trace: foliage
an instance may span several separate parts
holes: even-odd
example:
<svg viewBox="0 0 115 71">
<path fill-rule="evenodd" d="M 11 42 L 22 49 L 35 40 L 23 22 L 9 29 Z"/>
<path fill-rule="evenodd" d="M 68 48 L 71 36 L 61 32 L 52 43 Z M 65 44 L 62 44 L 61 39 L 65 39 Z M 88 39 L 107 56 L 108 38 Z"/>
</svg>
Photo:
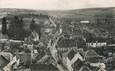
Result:
<svg viewBox="0 0 115 71">
<path fill-rule="evenodd" d="M 25 31 L 23 27 L 24 23 L 23 24 L 23 19 L 18 17 L 19 16 L 15 16 L 13 20 L 12 19 L 8 30 L 8 34 L 9 38 L 19 40 L 24 40 L 24 38 L 27 34 L 28 35 L 27 31 Z"/>
</svg>

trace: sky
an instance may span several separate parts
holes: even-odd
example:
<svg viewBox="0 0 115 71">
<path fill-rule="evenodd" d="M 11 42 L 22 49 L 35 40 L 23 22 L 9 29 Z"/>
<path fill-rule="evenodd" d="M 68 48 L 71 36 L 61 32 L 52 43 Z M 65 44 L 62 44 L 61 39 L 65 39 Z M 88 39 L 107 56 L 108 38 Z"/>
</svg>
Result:
<svg viewBox="0 0 115 71">
<path fill-rule="evenodd" d="M 0 0 L 0 8 L 20 8 L 29 9 L 33 9 L 48 10 L 68 10 L 73 9 L 88 8 L 103 7 L 115 7 L 115 0 Z"/>
</svg>

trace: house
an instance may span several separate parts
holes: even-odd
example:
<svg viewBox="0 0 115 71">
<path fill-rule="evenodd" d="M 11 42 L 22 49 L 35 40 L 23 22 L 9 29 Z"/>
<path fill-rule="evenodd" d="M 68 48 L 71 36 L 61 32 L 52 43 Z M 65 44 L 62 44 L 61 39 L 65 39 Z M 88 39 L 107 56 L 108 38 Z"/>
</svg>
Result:
<svg viewBox="0 0 115 71">
<path fill-rule="evenodd" d="M 88 50 L 87 52 L 86 50 L 84 57 L 87 62 L 92 63 L 97 63 L 101 61 L 103 57 L 97 54 L 95 50 Z"/>
<path fill-rule="evenodd" d="M 105 42 L 93 42 L 85 44 L 89 47 L 99 47 L 106 46 L 108 44 Z"/>
<path fill-rule="evenodd" d="M 82 66 L 79 71 L 91 71 L 91 69 L 87 66 Z"/>
<path fill-rule="evenodd" d="M 79 22 L 85 24 L 90 23 L 91 22 L 87 20 L 83 20 Z"/>
<path fill-rule="evenodd" d="M 98 47 L 107 46 L 107 40 L 105 38 L 97 37 L 95 38 L 90 39 L 92 40 L 87 40 L 86 42 L 86 46 L 91 47 L 95 47 L 93 48 Z"/>
<path fill-rule="evenodd" d="M 20 63 L 22 63 L 26 66 L 28 66 L 26 67 L 30 66 L 31 62 L 31 53 L 21 53 L 21 52 L 17 54 L 17 58 L 18 56 L 20 60 Z"/>
<path fill-rule="evenodd" d="M 18 69 L 15 71 L 31 71 L 31 69 L 29 68 L 25 69 Z"/>
<path fill-rule="evenodd" d="M 2 56 L 9 61 L 12 60 L 13 56 L 10 52 L 0 52 L 0 56 Z"/>
</svg>

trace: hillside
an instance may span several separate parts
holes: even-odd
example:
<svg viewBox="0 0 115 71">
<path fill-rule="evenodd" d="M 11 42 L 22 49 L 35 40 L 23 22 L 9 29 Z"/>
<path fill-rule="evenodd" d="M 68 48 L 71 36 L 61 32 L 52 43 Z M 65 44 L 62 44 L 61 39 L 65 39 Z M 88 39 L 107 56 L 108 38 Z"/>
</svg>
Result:
<svg viewBox="0 0 115 71">
<path fill-rule="evenodd" d="M 83 31 L 89 33 L 90 33 L 95 36 L 108 37 L 108 36 L 111 37 L 111 36 L 114 37 L 115 35 L 115 28 L 114 30 L 115 24 L 114 25 L 115 19 L 114 21 L 115 17 L 115 8 L 111 7 L 112 8 L 94 8 L 80 9 L 74 10 L 58 11 L 50 11 L 40 10 L 36 10 L 20 9 L 0 9 L 0 17 L 5 16 L 5 15 L 7 16 L 6 14 L 16 15 L 25 14 L 35 14 L 35 15 L 39 14 L 43 14 L 52 16 L 56 18 L 65 24 L 68 24 L 69 26 L 70 22 L 76 22 L 75 26 L 76 25 L 78 25 L 74 28 L 78 31 L 76 32 L 79 36 L 79 33 L 80 35 L 84 35 L 84 33 L 81 33 Z M 88 24 L 81 24 L 78 22 L 82 20 L 87 20 L 91 22 Z M 55 20 L 54 18 L 55 22 L 58 22 Z"/>
</svg>

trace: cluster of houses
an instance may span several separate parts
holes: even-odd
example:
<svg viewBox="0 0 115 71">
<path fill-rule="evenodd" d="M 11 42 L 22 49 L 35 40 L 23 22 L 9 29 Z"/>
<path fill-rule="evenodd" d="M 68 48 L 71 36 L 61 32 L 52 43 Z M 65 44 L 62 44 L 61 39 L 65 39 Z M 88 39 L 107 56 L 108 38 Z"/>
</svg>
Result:
<svg viewBox="0 0 115 71">
<path fill-rule="evenodd" d="M 44 22 L 44 24 L 42 24 L 42 29 L 40 29 L 42 34 L 42 38 L 39 37 L 40 35 L 36 33 L 40 32 L 35 30 L 39 30 L 38 26 L 31 34 L 33 35 L 28 37 L 26 41 L 15 40 L 7 39 L 0 39 L 1 46 L 0 49 L 0 69 L 6 71 L 22 71 L 20 70 L 25 69 L 24 71 L 45 71 L 59 71 L 58 67 L 55 66 L 55 62 L 52 61 L 53 56 L 50 55 L 54 52 L 55 54 L 53 54 L 55 58 L 56 57 L 57 58 L 55 55 L 59 52 L 60 56 L 59 55 L 61 61 L 59 62 L 57 61 L 58 65 L 64 67 L 64 66 L 70 71 L 78 71 L 76 70 L 82 71 L 86 71 L 83 69 L 88 69 L 86 70 L 91 71 L 90 66 L 95 67 L 98 69 L 101 64 L 104 70 L 106 68 L 104 62 L 102 61 L 104 60 L 99 58 L 104 58 L 103 56 L 99 55 L 94 51 L 96 50 L 91 50 L 89 49 L 84 51 L 84 48 L 93 48 L 104 47 L 108 46 L 108 42 L 106 39 L 100 38 L 96 38 L 89 40 L 83 40 L 81 37 L 80 41 L 78 36 L 77 39 L 70 36 L 68 37 L 67 35 L 59 39 L 55 48 L 52 48 L 50 49 L 52 53 L 49 52 L 47 46 L 45 46 L 44 42 L 43 43 L 41 42 L 43 41 L 47 42 L 45 41 L 49 39 L 44 39 L 47 38 L 48 38 L 45 34 L 49 34 L 51 37 L 49 38 L 54 38 L 51 35 L 53 34 L 49 32 L 54 32 L 53 30 L 55 29 L 57 25 L 54 22 L 49 16 L 45 15 L 41 16 L 43 15 L 36 16 L 38 15 L 34 15 L 35 17 L 39 17 L 34 19 L 35 20 L 34 23 L 37 23 L 37 26 L 42 23 Z M 33 22 L 29 20 L 32 20 L 33 15 L 29 16 L 30 15 L 26 15 L 27 18 L 23 18 L 25 25 L 24 27 L 27 27 L 25 28 L 26 30 L 29 29 L 30 31 L 30 24 Z M 80 21 L 80 23 L 89 23 L 89 21 Z M 59 31 L 63 32 L 63 30 L 59 27 L 56 29 L 60 29 Z M 32 38 L 32 40 L 28 40 L 29 39 L 28 38 Z M 5 45 L 5 43 L 8 43 L 8 45 Z M 30 41 L 31 43 L 26 43 Z M 42 41 L 40 41 L 39 42 L 40 38 Z M 102 62 L 102 63 L 100 62 L 101 60 Z M 54 65 L 52 64 L 54 63 Z M 44 18 L 41 18 L 42 17 Z M 44 25 L 46 26 L 43 26 Z M 52 43 L 53 45 L 53 42 Z"/>
</svg>

